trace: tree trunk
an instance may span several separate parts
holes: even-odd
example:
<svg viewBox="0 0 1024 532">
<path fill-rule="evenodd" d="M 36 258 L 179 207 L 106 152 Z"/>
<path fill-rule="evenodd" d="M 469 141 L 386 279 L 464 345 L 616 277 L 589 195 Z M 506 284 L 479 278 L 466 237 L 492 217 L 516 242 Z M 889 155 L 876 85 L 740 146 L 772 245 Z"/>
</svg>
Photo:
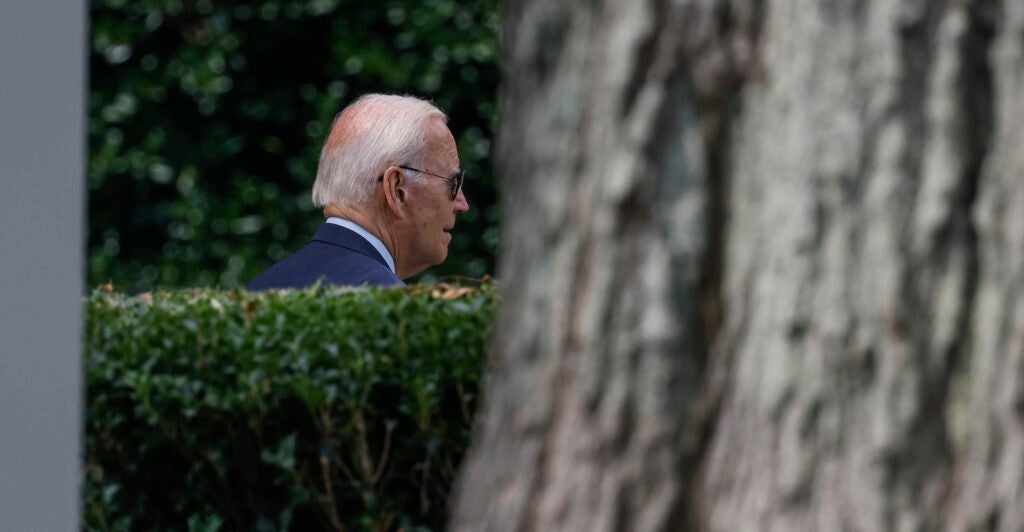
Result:
<svg viewBox="0 0 1024 532">
<path fill-rule="evenodd" d="M 650 0 L 631 2 L 524 0 L 505 2 L 503 115 L 498 152 L 506 215 L 500 274 L 504 287 L 493 369 L 473 445 L 457 489 L 452 524 L 454 530 L 1024 530 L 1024 38 L 1024 3 L 1014 0 Z"/>
</svg>

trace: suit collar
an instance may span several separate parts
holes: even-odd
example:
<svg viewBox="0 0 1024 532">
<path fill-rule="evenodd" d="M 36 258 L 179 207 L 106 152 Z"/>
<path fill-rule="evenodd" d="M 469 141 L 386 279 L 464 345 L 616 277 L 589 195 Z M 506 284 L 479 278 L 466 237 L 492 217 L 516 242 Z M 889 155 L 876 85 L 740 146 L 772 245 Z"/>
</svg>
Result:
<svg viewBox="0 0 1024 532">
<path fill-rule="evenodd" d="M 377 252 L 386 262 L 392 273 L 396 272 L 395 262 L 390 252 L 383 242 L 374 234 L 355 222 L 347 219 L 336 216 L 330 216 L 326 222 L 346 228 L 356 233 L 372 245 Z"/>
<path fill-rule="evenodd" d="M 324 223 L 317 231 L 310 241 L 318 241 L 345 248 L 358 253 L 368 256 L 381 264 L 390 270 L 388 263 L 374 247 L 371 243 L 354 231 L 344 227 L 330 223 Z"/>
</svg>

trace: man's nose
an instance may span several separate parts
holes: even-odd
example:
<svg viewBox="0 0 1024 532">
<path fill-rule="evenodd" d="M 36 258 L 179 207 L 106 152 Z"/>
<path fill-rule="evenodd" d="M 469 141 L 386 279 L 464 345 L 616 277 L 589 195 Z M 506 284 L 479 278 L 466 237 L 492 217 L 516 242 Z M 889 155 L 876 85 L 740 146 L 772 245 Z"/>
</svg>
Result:
<svg viewBox="0 0 1024 532">
<path fill-rule="evenodd" d="M 454 201 L 453 206 L 453 211 L 456 213 L 460 213 L 467 212 L 469 209 L 468 201 L 465 196 L 464 192 L 460 189 Z"/>
</svg>

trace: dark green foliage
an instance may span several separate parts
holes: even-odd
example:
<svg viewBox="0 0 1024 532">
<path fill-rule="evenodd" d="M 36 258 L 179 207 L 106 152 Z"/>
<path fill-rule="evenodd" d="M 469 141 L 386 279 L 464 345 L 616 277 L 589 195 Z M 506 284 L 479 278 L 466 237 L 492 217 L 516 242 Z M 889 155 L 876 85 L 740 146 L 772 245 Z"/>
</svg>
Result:
<svg viewBox="0 0 1024 532">
<path fill-rule="evenodd" d="M 92 0 L 89 119 L 89 245 L 88 282 L 93 286 L 112 280 L 121 290 L 136 291 L 179 286 L 238 286 L 305 243 L 323 219 L 309 199 L 320 147 L 335 114 L 355 97 L 366 92 L 408 93 L 431 98 L 449 114 L 467 176 L 465 189 L 472 210 L 460 217 L 448 262 L 427 273 L 432 277 L 455 274 L 476 277 L 493 272 L 499 214 L 488 162 L 498 76 L 496 61 L 496 0 L 393 0 L 375 3 L 353 0 L 265 0 L 258 2 L 195 0 Z"/>
<path fill-rule="evenodd" d="M 429 288 L 340 290 L 316 288 L 301 292 L 250 294 L 239 290 L 166 292 L 136 296 L 96 293 L 86 300 L 85 359 L 87 385 L 84 520 L 86 528 L 98 530 L 307 530 L 344 528 L 348 530 L 437 530 L 443 526 L 447 493 L 465 447 L 496 303 L 493 284 L 474 289 Z"/>
</svg>

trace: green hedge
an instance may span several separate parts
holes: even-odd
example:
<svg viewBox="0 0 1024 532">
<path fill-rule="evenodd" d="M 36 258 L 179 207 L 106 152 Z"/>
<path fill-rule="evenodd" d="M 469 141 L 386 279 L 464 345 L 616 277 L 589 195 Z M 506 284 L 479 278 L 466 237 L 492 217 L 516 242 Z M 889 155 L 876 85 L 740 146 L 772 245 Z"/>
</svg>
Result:
<svg viewBox="0 0 1024 532">
<path fill-rule="evenodd" d="M 316 288 L 301 292 L 183 291 L 129 296 L 96 292 L 86 300 L 85 361 L 87 385 L 84 526 L 96 530 L 285 530 L 335 529 L 356 530 L 435 530 L 443 527 L 448 489 L 466 444 L 497 301 L 493 283 L 476 288 L 429 287 L 348 290 Z"/>
</svg>

